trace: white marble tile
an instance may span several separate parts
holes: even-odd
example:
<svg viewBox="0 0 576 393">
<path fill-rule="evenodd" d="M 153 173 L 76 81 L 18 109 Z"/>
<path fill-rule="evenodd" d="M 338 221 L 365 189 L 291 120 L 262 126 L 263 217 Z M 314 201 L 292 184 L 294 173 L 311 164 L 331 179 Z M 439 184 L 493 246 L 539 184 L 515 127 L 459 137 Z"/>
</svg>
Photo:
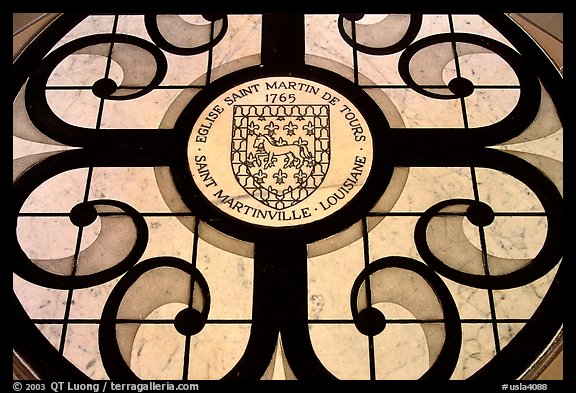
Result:
<svg viewBox="0 0 576 393">
<path fill-rule="evenodd" d="M 507 39 L 484 19 L 478 15 L 464 14 L 466 15 L 452 15 L 453 24 L 455 32 L 469 32 L 497 40 L 511 46 L 511 45 Z"/>
<path fill-rule="evenodd" d="M 142 379 L 175 380 L 181 379 L 183 375 L 183 368 L 185 341 L 185 337 L 178 333 L 172 324 L 158 324 L 150 325 L 142 324 L 139 328 L 134 341 L 130 366 L 138 377 Z"/>
<path fill-rule="evenodd" d="M 138 128 L 154 130 L 158 129 L 168 108 L 182 90 L 157 89 L 141 97 L 135 98 L 130 100 L 120 101 L 107 100 L 104 104 L 101 121 L 100 128 L 105 129 L 123 129 Z M 134 116 L 133 113 L 139 113 L 139 116 Z"/>
<path fill-rule="evenodd" d="M 18 217 L 17 233 L 19 245 L 29 258 L 34 260 L 39 259 L 56 259 L 68 257 L 74 255 L 78 234 L 78 227 L 72 224 L 68 217 Z"/>
<path fill-rule="evenodd" d="M 541 203 L 532 190 L 531 190 L 519 180 L 505 173 L 493 169 L 483 168 L 475 168 L 480 201 L 487 203 L 496 212 L 523 212 L 531 212 L 544 211 Z"/>
<path fill-rule="evenodd" d="M 81 22 L 81 23 L 74 27 L 55 45 L 53 49 L 60 47 L 64 44 L 87 35 L 111 33 L 113 31 L 114 17 L 113 15 L 90 15 Z"/>
<path fill-rule="evenodd" d="M 187 305 L 179 303 L 168 303 L 157 308 L 144 318 L 149 321 L 158 320 L 166 321 L 166 323 L 140 324 L 133 339 L 129 364 L 136 375 L 143 379 L 181 379 L 183 375 L 183 368 L 185 344 L 186 337 L 177 332 L 170 320 L 174 319 L 180 310 L 184 309 Z"/>
<path fill-rule="evenodd" d="M 399 111 L 406 128 L 463 128 L 464 124 L 460 100 L 443 100 L 427 97 L 411 89 L 397 88 L 383 88 L 382 91 L 389 98 Z M 449 90 L 445 89 L 445 95 Z"/>
<path fill-rule="evenodd" d="M 211 307 L 208 319 L 251 319 L 252 313 L 253 282 L 254 268 L 252 259 L 235 255 L 217 248 L 199 238 L 198 243 L 198 254 L 197 267 L 207 280 L 211 298 Z"/>
<path fill-rule="evenodd" d="M 488 323 L 484 324 L 480 323 L 468 324 L 464 323 L 462 326 L 462 344 L 459 358 L 454 372 L 451 377 L 452 380 L 458 380 L 467 379 L 485 365 L 496 353 L 492 325 Z"/>
<path fill-rule="evenodd" d="M 193 234 L 188 227 L 194 228 L 194 217 L 145 217 L 149 233 L 147 245 L 143 254 L 141 260 L 162 256 L 171 256 L 190 261 L 193 253 Z"/>
<path fill-rule="evenodd" d="M 100 285 L 96 285 L 88 288 L 76 289 L 73 290 L 69 317 L 72 319 L 98 319 L 101 317 L 103 308 L 106 300 L 119 280 L 119 278 L 117 278 Z"/>
<path fill-rule="evenodd" d="M 525 216 L 521 217 L 515 216 L 497 216 L 491 224 L 482 228 L 487 253 L 492 256 L 502 258 L 519 259 L 534 258 L 543 246 L 547 232 L 547 221 L 545 217 L 539 217 Z M 478 227 L 472 224 L 467 219 L 463 219 L 463 230 L 467 238 L 477 249 L 481 250 L 482 248 L 480 237 L 480 231 Z"/>
<path fill-rule="evenodd" d="M 420 324 L 416 323 L 408 324 L 398 324 L 388 323 L 384 331 L 374 338 L 374 345 L 376 372 L 376 379 L 381 380 L 414 380 L 419 378 L 430 368 L 428 348 L 425 335 Z M 394 305 L 388 303 L 387 307 L 394 306 Z M 390 314 L 386 313 L 387 318 Z"/>
<path fill-rule="evenodd" d="M 518 86 L 519 82 L 515 72 L 505 60 L 497 54 L 477 45 L 473 45 L 465 50 L 466 46 L 462 47 L 462 52 L 467 54 L 461 54 L 457 59 L 460 76 L 466 78 L 476 86 Z M 443 70 L 444 80 L 447 84 L 451 79 L 457 75 L 455 60 L 451 60 Z M 456 50 L 459 51 L 459 46 L 463 46 L 463 43 L 456 43 Z"/>
<path fill-rule="evenodd" d="M 261 37 L 261 15 L 251 15 L 246 17 L 235 15 L 228 15 L 228 31 L 224 38 L 214 48 L 213 68 L 217 67 L 242 58 L 254 55 L 259 55 L 260 51 Z M 238 41 L 243 44 L 238 46 Z"/>
<path fill-rule="evenodd" d="M 90 184 L 89 199 L 112 199 L 124 202 L 130 205 L 140 212 L 170 212 L 157 185 L 154 168 L 144 167 L 99 167 L 94 169 Z"/>
<path fill-rule="evenodd" d="M 485 289 L 480 289 L 461 284 L 441 276 L 442 279 L 450 291 L 455 302 L 461 319 L 475 319 L 490 318 L 491 314 L 488 293 Z"/>
<path fill-rule="evenodd" d="M 135 36 L 146 40 L 151 41 L 150 35 L 148 33 L 144 21 L 144 15 L 119 15 L 116 30 L 117 33 L 121 34 L 125 34 Z"/>
<path fill-rule="evenodd" d="M 64 356 L 69 359 L 72 363 L 80 369 L 90 378 L 97 380 L 109 379 L 104 369 L 99 353 L 98 342 L 98 324 L 70 324 L 67 328 L 66 339 L 64 349 Z"/>
<path fill-rule="evenodd" d="M 62 331 L 62 325 L 56 324 L 37 324 L 35 325 L 42 334 L 55 349 L 59 348 L 61 339 Z"/>
<path fill-rule="evenodd" d="M 392 212 L 423 212 L 435 204 L 444 200 L 449 199 L 461 198 L 474 199 L 471 177 L 469 168 L 454 168 L 446 167 L 444 168 L 411 168 L 410 173 L 403 191 L 393 209 Z"/>
<path fill-rule="evenodd" d="M 208 324 L 204 330 L 197 335 L 192 337 L 190 348 L 190 362 L 188 373 L 190 379 L 204 379 L 215 380 L 220 379 L 234 367 L 243 354 L 247 344 L 250 332 L 250 325 L 230 324 L 214 325 L 216 324 Z"/>
<path fill-rule="evenodd" d="M 332 60 L 345 65 L 349 67 L 353 67 L 352 50 L 343 40 L 338 31 L 338 15 L 334 14 L 330 15 L 316 14 L 312 15 L 306 15 L 305 19 L 306 27 L 306 39 L 305 46 L 307 54 L 315 55 Z"/>
<path fill-rule="evenodd" d="M 58 290 L 39 286 L 26 281 L 14 274 L 13 277 L 13 289 L 23 307 L 30 318 L 39 319 L 62 319 L 64 316 L 68 292 L 64 290 Z"/>
<path fill-rule="evenodd" d="M 364 267 L 363 254 L 363 243 L 361 239 L 349 245 L 333 252 L 308 259 L 308 313 L 309 319 L 351 319 L 350 302 L 350 295 L 353 282 Z"/>
<path fill-rule="evenodd" d="M 503 348 L 524 328 L 526 324 L 522 323 L 498 323 L 498 336 L 501 348 Z"/>
<path fill-rule="evenodd" d="M 121 84 L 124 72 L 120 66 L 114 61 L 109 62 L 105 55 L 90 54 L 81 52 L 66 57 L 55 67 L 47 81 L 47 86 L 54 88 L 66 86 L 91 87 L 96 81 L 102 78 L 107 77 L 115 81 L 117 85 Z"/>
<path fill-rule="evenodd" d="M 533 258 L 538 254 L 544 244 L 548 229 L 546 217 L 496 217 L 493 223 L 484 229 L 487 250 L 488 254 L 498 257 L 514 259 Z"/>
<path fill-rule="evenodd" d="M 201 86 L 207 84 L 206 75 L 208 67 L 208 54 L 205 52 L 197 55 L 189 56 L 181 56 L 164 52 L 165 56 L 168 60 L 168 70 L 166 75 L 162 81 L 160 86 L 168 86 L 173 85 L 180 86 L 199 85 Z"/>
<path fill-rule="evenodd" d="M 77 204 L 83 202 L 84 186 L 87 178 L 88 168 L 81 168 L 63 172 L 47 180 L 33 191 L 24 203 L 20 212 L 63 212 L 67 213 Z"/>
<path fill-rule="evenodd" d="M 422 26 L 415 39 L 415 41 L 430 35 L 437 34 L 441 34 L 449 32 L 450 28 L 449 19 L 447 15 L 433 14 L 424 14 L 422 17 Z"/>
<path fill-rule="evenodd" d="M 50 108 L 57 117 L 74 126 L 88 128 L 92 129 L 97 128 L 98 110 L 100 103 L 100 98 L 96 97 L 90 90 L 48 90 L 46 94 L 47 101 Z"/>
<path fill-rule="evenodd" d="M 369 359 L 368 338 L 357 331 L 354 325 L 311 324 L 309 327 L 310 336 L 313 347 L 316 354 L 319 359 L 328 370 L 338 378 L 344 380 L 366 380 L 370 378 Z"/>
<path fill-rule="evenodd" d="M 235 365 L 240 358 L 247 343 L 250 329 L 250 325 L 230 324 L 217 325 L 208 323 L 201 332 L 190 337 L 189 342 L 188 367 L 186 373 L 188 380 L 220 379 Z M 182 378 L 184 374 L 186 343 L 186 337 L 177 332 L 173 324 L 168 322 L 164 324 L 140 324 L 133 343 L 130 365 L 140 378 L 147 379 L 177 380 Z M 168 304 L 158 308 L 146 318 L 149 320 L 171 320 L 184 305 Z"/>
<path fill-rule="evenodd" d="M 404 256 L 418 260 L 421 259 L 416 247 L 413 236 L 414 230 L 418 217 L 403 217 L 387 216 L 380 223 L 369 232 L 370 256 L 371 261 L 388 256 Z M 377 218 L 370 217 L 369 221 Z"/>
<path fill-rule="evenodd" d="M 469 96 L 464 99 L 465 101 L 468 124 L 469 128 L 476 128 L 493 125 L 506 118 L 515 107 L 517 103 L 520 94 L 519 90 L 513 89 L 484 89 L 478 88 Z"/>
<path fill-rule="evenodd" d="M 558 265 L 549 272 L 549 273 L 527 285 L 521 287 L 501 290 L 494 290 L 494 300 L 496 316 L 499 318 L 531 318 L 548 290 L 558 270 Z"/>
<path fill-rule="evenodd" d="M 465 205 L 443 210 L 443 212 L 448 212 L 457 213 L 457 216 L 436 216 L 431 219 L 426 228 L 426 243 L 430 250 L 441 262 L 458 271 L 475 275 L 484 275 L 484 267 L 482 254 L 480 249 L 471 244 L 462 229 L 462 224 L 464 209 L 468 206 Z"/>
<path fill-rule="evenodd" d="M 379 56 L 377 55 L 371 55 L 360 52 L 357 53 L 358 63 L 358 72 L 367 78 L 373 83 L 377 85 L 405 85 L 405 81 L 401 77 L 398 71 L 398 61 L 400 57 L 400 53 Z"/>
</svg>

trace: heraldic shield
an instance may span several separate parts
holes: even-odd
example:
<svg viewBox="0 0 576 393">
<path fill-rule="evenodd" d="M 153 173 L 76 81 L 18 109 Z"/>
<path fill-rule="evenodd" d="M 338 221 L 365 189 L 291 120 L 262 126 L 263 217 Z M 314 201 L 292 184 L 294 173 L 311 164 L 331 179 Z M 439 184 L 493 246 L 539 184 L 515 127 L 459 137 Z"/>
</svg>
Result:
<svg viewBox="0 0 576 393">
<path fill-rule="evenodd" d="M 234 105 L 233 112 L 231 162 L 235 177 L 243 189 L 259 201 L 271 208 L 281 210 L 295 205 L 310 196 L 323 182 L 330 163 L 330 136 L 329 105 Z"/>
</svg>

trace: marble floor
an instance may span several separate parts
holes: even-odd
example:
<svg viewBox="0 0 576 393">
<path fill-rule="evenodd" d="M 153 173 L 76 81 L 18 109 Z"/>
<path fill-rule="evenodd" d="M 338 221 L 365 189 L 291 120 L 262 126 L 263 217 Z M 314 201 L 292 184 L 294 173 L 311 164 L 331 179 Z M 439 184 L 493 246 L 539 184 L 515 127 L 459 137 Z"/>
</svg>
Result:
<svg viewBox="0 0 576 393">
<path fill-rule="evenodd" d="M 15 355 L 38 378 L 72 375 L 93 379 L 194 380 L 242 379 L 443 380 L 536 378 L 551 354 L 561 348 L 563 317 L 560 289 L 562 278 L 563 115 L 560 111 L 562 75 L 555 64 L 517 24 L 505 15 L 221 15 L 65 15 L 54 20 L 14 62 L 13 141 L 14 225 L 13 300 L 16 324 Z"/>
</svg>

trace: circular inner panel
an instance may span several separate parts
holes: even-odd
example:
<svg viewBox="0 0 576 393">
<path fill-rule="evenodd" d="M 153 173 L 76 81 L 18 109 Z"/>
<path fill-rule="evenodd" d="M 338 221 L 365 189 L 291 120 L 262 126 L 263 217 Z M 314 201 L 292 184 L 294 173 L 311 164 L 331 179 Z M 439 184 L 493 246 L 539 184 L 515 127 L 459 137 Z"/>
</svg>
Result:
<svg viewBox="0 0 576 393">
<path fill-rule="evenodd" d="M 210 203 L 224 213 L 243 222 L 270 227 L 282 227 L 306 224 L 320 220 L 334 213 L 351 201 L 364 185 L 372 166 L 373 144 L 367 123 L 353 103 L 341 94 L 327 86 L 307 79 L 291 77 L 268 77 L 254 80 L 235 86 L 219 96 L 204 110 L 192 128 L 188 144 L 188 160 L 193 179 L 199 190 Z"/>
</svg>

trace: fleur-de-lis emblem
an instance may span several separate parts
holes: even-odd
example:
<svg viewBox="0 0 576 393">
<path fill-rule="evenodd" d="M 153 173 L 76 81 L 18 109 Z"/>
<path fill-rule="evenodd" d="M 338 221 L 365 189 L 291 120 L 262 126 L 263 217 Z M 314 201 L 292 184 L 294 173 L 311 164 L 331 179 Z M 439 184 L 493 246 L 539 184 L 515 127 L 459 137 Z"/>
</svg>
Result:
<svg viewBox="0 0 576 393">
<path fill-rule="evenodd" d="M 252 122 L 249 123 L 247 127 L 248 133 L 250 135 L 255 135 L 256 131 L 259 130 L 260 126 L 252 121 Z"/>
<path fill-rule="evenodd" d="M 307 174 L 300 169 L 297 173 L 294 174 L 294 178 L 295 178 L 297 183 L 299 184 L 303 184 L 305 181 L 307 177 Z"/>
<path fill-rule="evenodd" d="M 306 132 L 306 135 L 310 136 L 315 134 L 315 127 L 313 122 L 311 121 L 310 121 L 305 125 L 304 124 L 303 128 Z"/>
<path fill-rule="evenodd" d="M 299 137 L 297 141 L 293 142 L 298 146 L 307 146 L 308 144 L 309 143 L 301 138 L 303 137 Z"/>
<path fill-rule="evenodd" d="M 263 183 L 265 178 L 269 177 L 268 176 L 267 174 L 260 169 L 258 173 L 253 174 L 254 180 L 255 182 L 259 183 Z"/>
<path fill-rule="evenodd" d="M 295 130 L 299 127 L 290 121 L 288 124 L 284 125 L 283 129 L 285 130 L 288 136 L 292 136 L 295 135 Z"/>
<path fill-rule="evenodd" d="M 284 179 L 288 177 L 288 175 L 280 169 L 272 176 L 276 179 L 276 184 L 282 184 L 284 183 Z"/>
<path fill-rule="evenodd" d="M 258 164 L 258 159 L 253 153 L 249 153 L 246 160 L 246 164 L 250 169 Z"/>
<path fill-rule="evenodd" d="M 277 129 L 278 131 L 279 127 L 279 126 L 273 123 L 275 122 L 271 121 L 270 122 L 270 123 L 265 126 L 264 128 L 267 132 L 268 130 L 268 135 L 271 136 L 275 135 Z"/>
</svg>

